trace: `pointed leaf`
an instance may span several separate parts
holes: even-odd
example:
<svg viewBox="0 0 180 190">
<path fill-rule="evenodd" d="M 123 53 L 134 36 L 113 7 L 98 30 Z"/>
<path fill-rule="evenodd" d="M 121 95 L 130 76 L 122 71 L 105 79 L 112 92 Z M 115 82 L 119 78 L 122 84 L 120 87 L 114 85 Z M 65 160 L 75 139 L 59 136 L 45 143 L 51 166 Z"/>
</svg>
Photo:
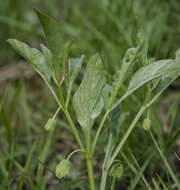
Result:
<svg viewBox="0 0 180 190">
<path fill-rule="evenodd" d="M 161 60 L 148 65 L 141 68 L 135 73 L 131 81 L 130 82 L 128 89 L 128 93 L 129 93 L 135 90 L 141 86 L 142 86 L 146 83 L 152 80 L 162 76 L 168 73 L 176 71 L 174 72 L 180 72 L 180 65 L 178 64 L 173 60 Z"/>
<path fill-rule="evenodd" d="M 164 75 L 168 74 L 172 76 L 173 75 L 179 75 L 180 73 L 180 64 L 173 60 L 161 60 L 148 65 L 141 68 L 135 73 L 131 80 L 127 91 L 125 94 L 118 102 L 119 103 L 136 90 L 145 84 Z"/>
<path fill-rule="evenodd" d="M 51 52 L 47 47 L 42 44 L 41 45 L 41 49 L 42 47 L 43 54 L 46 60 L 46 62 L 48 65 L 50 69 L 52 76 L 52 77 L 55 82 L 56 83 L 57 83 L 54 71 L 54 66 L 53 68 L 54 62 L 53 56 Z"/>
<path fill-rule="evenodd" d="M 55 56 L 58 62 L 60 61 L 62 50 L 63 44 L 63 40 L 61 28 L 59 24 L 53 19 L 47 15 L 43 13 L 36 9 L 35 10 L 39 18 L 44 31 L 45 35 L 49 48 L 54 56 Z"/>
<path fill-rule="evenodd" d="M 26 44 L 15 39 L 9 39 L 8 41 L 16 51 L 20 54 L 31 63 L 32 67 L 39 73 L 46 83 L 51 91 L 54 97 L 59 105 L 60 107 L 61 105 L 61 104 L 54 91 L 51 85 L 51 73 L 50 68 L 45 58 L 42 53 L 38 50 L 34 48 L 32 48 L 27 45 Z"/>
<path fill-rule="evenodd" d="M 104 101 L 102 96 L 100 96 L 99 99 L 98 99 L 96 104 L 94 105 L 91 116 L 91 119 L 94 119 L 99 116 L 104 106 Z"/>
<path fill-rule="evenodd" d="M 76 92 L 73 98 L 73 105 L 77 115 L 78 121 L 82 127 L 88 127 L 90 126 L 92 121 L 100 114 L 103 106 L 102 107 L 102 102 L 101 98 L 102 90 L 105 84 L 105 78 L 103 74 L 103 64 L 101 59 L 99 55 L 95 53 L 95 55 L 91 57 L 86 68 L 83 80 L 80 86 Z"/>
<path fill-rule="evenodd" d="M 119 120 L 120 122 L 121 110 L 121 104 L 119 104 L 116 108 L 112 110 L 112 113 L 111 111 L 109 115 L 110 127 L 110 132 L 114 133 L 112 134 L 115 135 L 117 131 L 117 129 L 120 123 Z M 114 103 L 118 102 L 117 101 L 117 100 L 116 98 Z"/>
<path fill-rule="evenodd" d="M 45 58 L 40 51 L 34 48 L 32 48 L 27 45 L 26 44 L 15 39 L 9 39 L 8 41 L 17 52 L 19 53 L 32 64 L 33 68 L 49 83 L 50 83 L 51 75 L 50 69 L 47 63 L 46 62 Z"/>
<path fill-rule="evenodd" d="M 83 55 L 79 58 L 73 58 L 69 59 L 68 64 L 68 73 L 70 80 L 71 83 L 73 83 L 81 69 L 82 64 L 84 59 L 84 55 Z"/>
<path fill-rule="evenodd" d="M 104 104 L 105 108 L 106 111 L 108 108 L 110 97 L 111 94 L 113 90 L 113 87 L 107 84 L 106 84 L 103 89 L 102 94 L 104 101 L 105 106 Z"/>
</svg>

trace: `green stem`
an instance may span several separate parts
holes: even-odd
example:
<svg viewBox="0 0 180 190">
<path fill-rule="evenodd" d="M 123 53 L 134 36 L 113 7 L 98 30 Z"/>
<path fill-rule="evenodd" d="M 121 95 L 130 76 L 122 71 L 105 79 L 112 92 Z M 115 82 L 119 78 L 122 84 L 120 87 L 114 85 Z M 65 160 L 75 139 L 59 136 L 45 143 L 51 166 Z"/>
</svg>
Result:
<svg viewBox="0 0 180 190">
<path fill-rule="evenodd" d="M 68 90 L 66 102 L 66 108 L 68 108 L 70 97 L 72 89 L 72 84 L 70 84 Z"/>
<path fill-rule="evenodd" d="M 148 103 L 147 104 L 145 107 L 143 105 L 132 122 L 129 128 L 128 129 L 128 130 L 120 143 L 117 147 L 111 158 L 110 162 L 108 164 L 106 169 L 108 170 L 111 166 L 111 165 L 121 149 L 131 132 L 140 118 L 141 116 L 147 108 L 149 108 L 158 98 L 166 88 L 165 86 L 160 92 L 155 95 L 153 99 Z M 122 97 L 112 108 L 113 109 L 122 101 L 126 98 Z M 105 178 L 108 176 L 103 177 Z M 102 190 L 104 190 L 103 188 Z"/>
<path fill-rule="evenodd" d="M 126 133 L 123 137 L 123 138 L 115 150 L 115 151 L 112 156 L 109 163 L 108 162 L 107 169 L 109 169 L 113 162 L 116 157 L 124 144 L 129 136 L 131 132 L 134 128 L 136 124 L 140 118 L 142 114 L 143 114 L 146 109 L 146 107 L 142 106 L 140 110 L 139 111 L 131 124 Z"/>
<path fill-rule="evenodd" d="M 112 156 L 110 160 L 110 162 L 109 160 L 106 166 L 107 167 L 103 169 L 103 172 L 101 180 L 101 185 L 100 190 L 105 190 L 106 182 L 108 171 L 117 155 L 121 149 L 128 137 L 135 126 L 137 122 L 145 110 L 146 108 L 143 106 L 139 111 L 131 124 L 122 140 L 121 141 L 120 143 L 115 150 L 115 151 Z"/>
<path fill-rule="evenodd" d="M 84 152 L 84 151 L 80 149 L 76 149 L 78 150 L 75 150 L 69 154 L 66 160 L 68 160 L 72 157 L 71 156 L 77 152 Z"/>
<path fill-rule="evenodd" d="M 55 119 L 57 115 L 61 109 L 61 105 L 60 108 L 59 106 L 52 118 Z"/>
<path fill-rule="evenodd" d="M 70 116 L 68 111 L 66 110 L 64 110 L 64 112 L 67 118 L 73 133 L 79 145 L 83 152 L 84 151 L 85 151 L 84 147 L 82 143 L 77 130 Z"/>
<path fill-rule="evenodd" d="M 86 161 L 88 173 L 89 186 L 90 190 L 95 190 L 95 185 L 93 171 L 92 163 L 92 159 L 90 158 L 86 158 Z"/>
<path fill-rule="evenodd" d="M 100 190 L 105 190 L 106 183 L 107 177 L 108 172 L 107 169 L 103 168 L 103 170 L 101 180 Z"/>
<path fill-rule="evenodd" d="M 59 98 L 62 106 L 62 110 L 65 111 L 66 109 L 66 108 L 63 95 L 61 87 L 59 83 L 57 83 L 57 89 L 59 94 Z"/>
<path fill-rule="evenodd" d="M 101 179 L 100 190 L 105 190 L 106 181 L 107 177 L 107 172 L 108 172 L 106 168 L 108 162 L 111 156 L 113 147 L 111 146 L 113 146 L 112 143 L 112 133 L 111 133 L 109 138 L 107 147 L 104 160 L 102 170 L 102 175 Z"/>
<path fill-rule="evenodd" d="M 109 113 L 109 111 L 108 109 L 103 118 L 104 119 L 102 119 L 98 129 L 95 136 L 92 147 L 91 152 L 92 156 L 94 153 L 97 142 L 99 138 L 99 136 L 103 127 L 104 124 Z"/>
<path fill-rule="evenodd" d="M 112 109 L 115 98 L 121 85 L 123 84 L 124 78 L 126 71 L 126 69 L 121 75 L 119 82 L 117 83 L 111 96 L 109 104 L 108 109 L 105 114 L 100 124 L 94 140 L 92 148 L 92 156 L 94 153 L 97 142 L 98 139 L 104 124 L 108 115 Z"/>
<path fill-rule="evenodd" d="M 86 161 L 88 173 L 89 186 L 90 190 L 95 190 L 94 174 L 93 173 L 92 158 L 91 152 L 90 149 L 90 140 L 91 140 L 89 127 L 88 126 L 86 130 L 85 128 L 84 134 L 86 141 Z"/>
</svg>

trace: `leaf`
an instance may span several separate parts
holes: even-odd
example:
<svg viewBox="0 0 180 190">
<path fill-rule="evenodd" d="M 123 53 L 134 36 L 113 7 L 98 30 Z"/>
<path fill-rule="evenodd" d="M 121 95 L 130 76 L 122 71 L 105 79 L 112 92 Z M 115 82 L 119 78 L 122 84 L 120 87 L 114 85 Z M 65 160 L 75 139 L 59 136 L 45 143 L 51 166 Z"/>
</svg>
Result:
<svg viewBox="0 0 180 190">
<path fill-rule="evenodd" d="M 32 67 L 39 73 L 44 80 L 51 91 L 54 97 L 59 105 L 60 107 L 61 105 L 61 104 L 59 100 L 56 95 L 56 94 L 51 86 L 51 73 L 50 68 L 45 58 L 42 53 L 38 50 L 34 48 L 32 48 L 27 45 L 26 44 L 15 39 L 9 39 L 8 41 L 16 51 L 20 54 L 31 63 Z"/>
<path fill-rule="evenodd" d="M 43 54 L 46 60 L 46 62 L 49 66 L 52 76 L 52 77 L 56 84 L 57 84 L 56 76 L 55 75 L 54 70 L 54 66 L 53 68 L 54 62 L 53 55 L 52 55 L 50 50 L 45 46 L 42 44 L 41 43 L 41 48 L 43 52 Z"/>
<path fill-rule="evenodd" d="M 41 48 L 43 52 L 44 58 L 45 56 L 46 61 L 50 68 L 52 67 L 53 59 L 53 57 L 50 50 L 45 46 L 42 44 L 41 43 Z"/>
<path fill-rule="evenodd" d="M 34 48 L 32 48 L 27 45 L 26 44 L 15 39 L 10 39 L 9 38 L 8 43 L 10 43 L 15 50 L 31 63 L 33 67 L 42 77 L 45 80 L 49 83 L 50 83 L 51 75 L 50 69 L 47 63 L 46 62 L 45 58 L 40 51 Z"/>
<path fill-rule="evenodd" d="M 113 137 L 114 136 L 116 135 L 118 130 L 116 129 L 118 128 L 120 123 L 121 109 L 121 104 L 119 104 L 116 108 L 111 111 L 109 115 L 110 127 L 110 132 L 113 133 Z M 117 99 L 115 99 L 115 104 L 117 101 Z"/>
<path fill-rule="evenodd" d="M 55 56 L 57 61 L 59 62 L 61 58 L 63 43 L 63 37 L 61 28 L 59 24 L 53 19 L 47 15 L 43 13 L 36 9 L 35 10 L 38 16 L 44 31 L 45 35 L 49 48 L 54 56 Z"/>
<path fill-rule="evenodd" d="M 124 76 L 126 73 L 126 78 L 127 76 L 128 71 L 129 73 L 129 69 L 130 71 L 132 66 L 135 62 L 135 60 L 139 49 L 137 48 L 139 47 L 135 48 L 134 47 L 132 48 L 127 49 L 127 50 L 123 59 L 122 63 L 121 72 L 121 76 Z M 121 77 L 120 78 L 121 80 Z"/>
<path fill-rule="evenodd" d="M 145 84 L 153 80 L 163 76 L 167 74 L 172 77 L 172 75 L 179 75 L 180 73 L 180 64 L 173 60 L 161 60 L 148 65 L 141 68 L 134 74 L 131 80 L 127 91 L 125 94 L 118 102 L 119 103 L 136 90 Z"/>
<path fill-rule="evenodd" d="M 102 90 L 105 84 L 105 78 L 103 72 L 103 64 L 101 59 L 99 55 L 95 53 L 95 55 L 91 57 L 86 68 L 82 83 L 76 92 L 73 98 L 73 106 L 75 110 L 77 117 L 78 121 L 82 127 L 90 127 L 92 121 L 97 117 L 98 117 L 102 110 L 104 104 L 102 98 L 101 99 L 102 91 Z"/>
<path fill-rule="evenodd" d="M 111 94 L 113 90 L 113 87 L 107 84 L 105 84 L 105 85 L 102 92 L 103 97 L 105 106 L 105 110 L 109 109 L 108 108 L 110 97 Z"/>
<path fill-rule="evenodd" d="M 134 75 L 131 81 L 130 82 L 128 89 L 128 92 L 134 91 L 135 90 L 146 83 L 152 80 L 162 76 L 166 74 L 166 73 L 170 73 L 176 71 L 180 72 L 180 65 L 179 65 L 173 60 L 161 60 L 148 65 L 139 69 Z"/>
<path fill-rule="evenodd" d="M 69 59 L 68 64 L 68 72 L 69 78 L 71 83 L 73 83 L 81 69 L 82 64 L 84 59 L 84 55 L 83 55 L 79 58 L 73 58 Z"/>
<path fill-rule="evenodd" d="M 103 98 L 101 95 L 97 101 L 98 102 L 94 105 L 91 115 L 91 119 L 94 119 L 99 116 L 104 106 L 104 103 Z"/>
</svg>

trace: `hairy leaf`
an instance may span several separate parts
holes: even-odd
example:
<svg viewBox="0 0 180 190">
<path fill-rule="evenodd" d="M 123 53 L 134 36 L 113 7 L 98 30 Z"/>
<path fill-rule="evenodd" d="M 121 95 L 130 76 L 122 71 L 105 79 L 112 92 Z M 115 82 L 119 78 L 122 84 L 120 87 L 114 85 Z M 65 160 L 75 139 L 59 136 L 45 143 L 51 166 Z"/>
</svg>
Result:
<svg viewBox="0 0 180 190">
<path fill-rule="evenodd" d="M 15 39 L 9 39 L 8 41 L 16 51 L 20 54 L 31 63 L 32 67 L 39 73 L 46 83 L 51 91 L 58 104 L 61 106 L 61 104 L 54 91 L 51 85 L 51 73 L 49 65 L 46 60 L 42 53 L 38 50 L 34 48 L 32 48 L 27 45 L 26 44 Z"/>
<path fill-rule="evenodd" d="M 53 19 L 47 15 L 43 13 L 36 9 L 35 8 L 36 13 L 37 13 L 44 31 L 45 35 L 49 48 L 54 56 L 55 56 L 58 62 L 60 61 L 61 56 L 62 52 L 63 42 L 62 31 L 60 25 Z"/>
<path fill-rule="evenodd" d="M 84 55 L 83 55 L 79 58 L 73 58 L 69 59 L 68 64 L 68 72 L 69 78 L 71 83 L 74 82 L 74 81 L 76 78 L 81 69 L 82 63 L 83 63 Z"/>
<path fill-rule="evenodd" d="M 128 88 L 128 92 L 134 91 L 135 90 L 144 84 L 154 79 L 162 76 L 166 74 L 167 73 L 179 71 L 180 73 L 180 65 L 179 65 L 173 60 L 161 60 L 148 65 L 144 67 L 143 67 L 136 72 L 131 80 Z"/>
<path fill-rule="evenodd" d="M 42 77 L 44 79 L 49 83 L 50 83 L 51 75 L 50 69 L 47 63 L 45 58 L 40 51 L 34 48 L 29 47 L 28 45 L 15 39 L 9 39 L 8 41 L 16 51 L 20 54 L 31 63 L 33 67 Z"/>
<path fill-rule="evenodd" d="M 169 75 L 171 75 L 180 74 L 180 64 L 173 60 L 161 60 L 148 65 L 141 68 L 135 73 L 130 82 L 128 89 L 126 93 L 122 98 L 123 99 L 124 99 L 130 94 L 140 87 L 147 83 L 148 82 L 153 81 L 151 80 L 156 79 L 165 75 L 169 73 Z"/>
<path fill-rule="evenodd" d="M 76 92 L 73 98 L 73 105 L 77 115 L 78 121 L 82 127 L 88 127 L 92 124 L 91 123 L 101 112 L 104 104 L 102 98 L 101 99 L 102 90 L 105 84 L 105 78 L 103 74 L 103 64 L 101 59 L 99 55 L 95 53 L 95 55 L 91 57 L 86 68 L 83 80 L 80 86 Z"/>
</svg>

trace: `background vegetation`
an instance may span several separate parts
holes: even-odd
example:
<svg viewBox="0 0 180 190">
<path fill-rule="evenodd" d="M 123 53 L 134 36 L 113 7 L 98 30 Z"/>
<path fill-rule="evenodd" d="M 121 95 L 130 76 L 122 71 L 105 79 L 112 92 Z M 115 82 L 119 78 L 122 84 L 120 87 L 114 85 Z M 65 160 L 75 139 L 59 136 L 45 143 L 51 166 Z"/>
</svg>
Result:
<svg viewBox="0 0 180 190">
<path fill-rule="evenodd" d="M 43 34 L 37 17 L 33 10 L 34 7 L 38 8 L 55 18 L 61 24 L 66 39 L 74 39 L 74 43 L 71 52 L 72 56 L 80 56 L 82 53 L 86 55 L 86 61 L 94 52 L 100 52 L 106 67 L 108 81 L 112 81 L 111 77 L 108 73 L 113 73 L 120 69 L 122 59 L 126 49 L 136 44 L 136 40 L 137 32 L 142 30 L 146 40 L 144 49 L 145 55 L 148 50 L 148 56 L 156 59 L 173 58 L 177 49 L 180 48 L 180 4 L 179 0 L 149 0 L 145 2 L 141 0 L 134 1 L 130 0 L 118 0 L 114 1 L 102 0 L 86 0 L 82 1 L 78 0 L 66 0 L 62 1 L 54 0 L 34 0 L 30 1 L 16 0 L 0 0 L 0 122 L 0 189 L 34 189 L 38 190 L 49 189 L 81 189 L 83 190 L 88 189 L 85 165 L 80 154 L 73 155 L 73 164 L 69 176 L 63 180 L 58 180 L 54 174 L 54 169 L 61 158 L 65 156 L 77 147 L 73 141 L 73 137 L 69 130 L 67 122 L 61 112 L 58 116 L 56 129 L 52 133 L 48 133 L 43 129 L 48 118 L 52 116 L 56 109 L 56 103 L 47 88 L 39 77 L 31 71 L 30 67 L 22 68 L 25 63 L 21 64 L 22 58 L 5 42 L 9 38 L 16 38 L 26 42 L 32 46 L 39 48 L 39 43 L 44 43 Z M 135 189 L 145 189 L 144 178 L 155 190 L 162 189 L 177 189 L 176 185 L 169 175 L 169 170 L 165 166 L 149 133 L 142 129 L 143 117 L 137 127 L 128 139 L 119 158 L 123 164 L 124 171 L 122 177 L 116 182 L 116 189 L 128 189 L 135 176 L 141 171 L 144 163 L 152 152 L 156 153 L 148 165 L 144 173 L 140 178 Z M 170 164 L 175 175 L 180 178 L 179 156 L 180 154 L 180 143 L 179 139 L 180 133 L 180 82 L 178 78 L 161 97 L 151 109 L 152 131 L 160 146 L 164 156 Z M 123 112 L 127 119 L 121 132 L 121 136 L 136 113 L 142 101 L 143 94 L 141 90 L 132 95 L 128 101 L 123 103 Z M 100 180 L 100 175 L 101 159 L 104 155 L 103 147 L 107 139 L 105 131 L 101 136 L 101 140 L 98 143 L 97 157 L 95 163 L 97 169 L 96 174 L 96 180 Z M 77 84 L 81 81 L 82 76 L 80 74 Z M 125 83 L 121 91 L 127 88 Z M 108 181 L 109 185 L 112 181 Z"/>
</svg>

